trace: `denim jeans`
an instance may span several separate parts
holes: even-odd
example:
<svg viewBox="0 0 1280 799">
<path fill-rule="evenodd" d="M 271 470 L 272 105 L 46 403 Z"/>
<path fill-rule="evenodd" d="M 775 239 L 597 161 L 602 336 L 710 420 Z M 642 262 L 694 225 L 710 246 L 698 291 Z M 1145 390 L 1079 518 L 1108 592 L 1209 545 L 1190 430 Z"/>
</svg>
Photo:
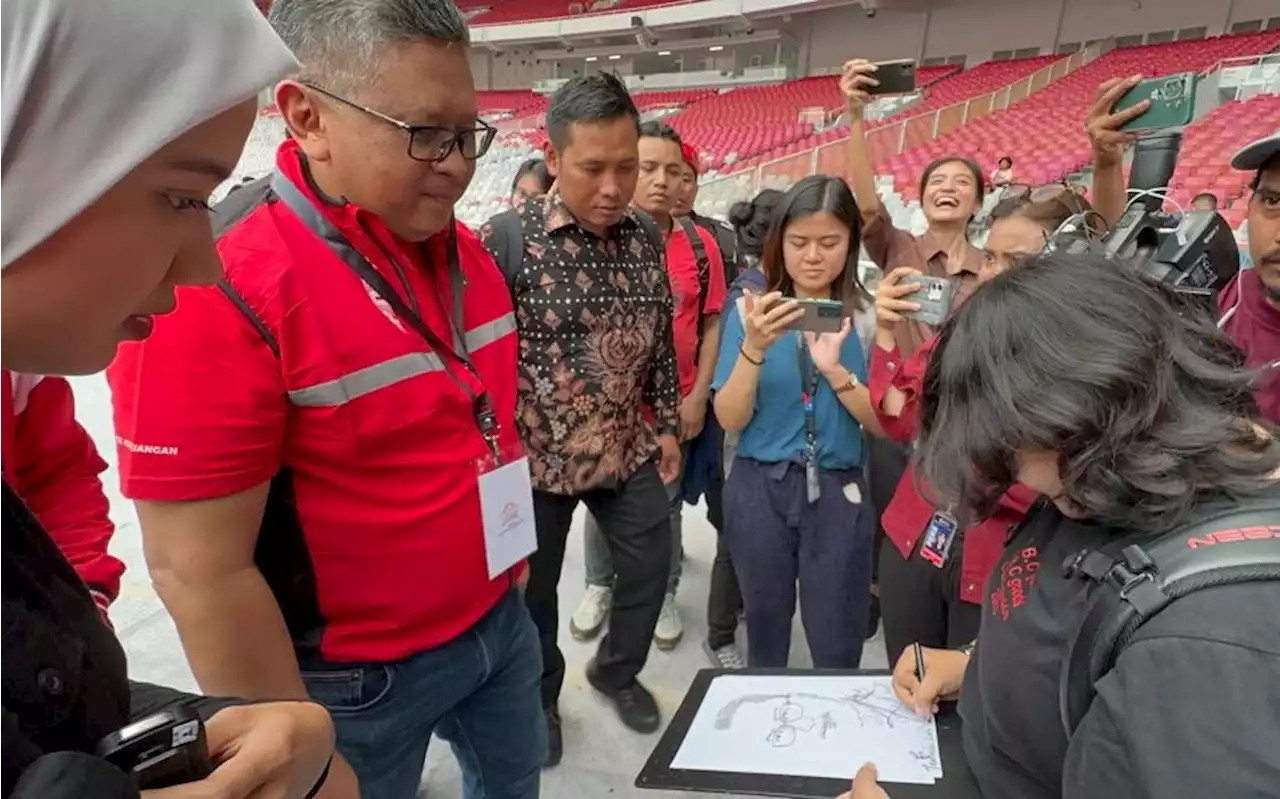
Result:
<svg viewBox="0 0 1280 799">
<path fill-rule="evenodd" d="M 585 523 L 584 540 L 585 581 L 589 585 L 613 585 L 615 575 L 608 545 L 594 516 L 588 512 Z M 667 584 L 667 595 L 676 594 L 682 572 L 682 512 L 684 503 L 679 479 L 666 486 L 669 505 L 669 515 L 672 534 L 672 555 Z"/>
<path fill-rule="evenodd" d="M 301 673 L 310 696 L 328 709 L 336 726 L 338 749 L 357 773 L 363 799 L 412 799 L 418 792 L 429 740 L 433 733 L 450 744 L 462 770 L 465 799 L 537 799 L 541 768 L 546 758 L 546 727 L 538 692 L 542 666 L 537 631 L 518 592 L 512 589 L 470 630 L 442 646 L 393 663 L 334 666 Z"/>
</svg>

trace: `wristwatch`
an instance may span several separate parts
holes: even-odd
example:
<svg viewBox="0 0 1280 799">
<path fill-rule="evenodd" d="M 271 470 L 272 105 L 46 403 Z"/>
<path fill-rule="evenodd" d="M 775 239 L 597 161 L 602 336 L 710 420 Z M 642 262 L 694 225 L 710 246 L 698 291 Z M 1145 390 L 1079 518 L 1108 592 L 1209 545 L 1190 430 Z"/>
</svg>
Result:
<svg viewBox="0 0 1280 799">
<path fill-rule="evenodd" d="M 861 384 L 858 378 L 854 373 L 850 372 L 847 382 L 835 389 L 836 394 L 842 394 L 851 391 L 856 390 Z"/>
</svg>

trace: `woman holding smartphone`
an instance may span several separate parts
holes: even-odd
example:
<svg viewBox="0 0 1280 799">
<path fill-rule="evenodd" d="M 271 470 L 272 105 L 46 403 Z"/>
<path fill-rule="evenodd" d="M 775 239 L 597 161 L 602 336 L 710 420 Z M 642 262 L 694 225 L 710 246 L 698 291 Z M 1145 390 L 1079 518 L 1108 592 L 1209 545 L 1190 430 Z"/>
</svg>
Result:
<svg viewBox="0 0 1280 799">
<path fill-rule="evenodd" d="M 864 381 L 866 357 L 849 317 L 869 303 L 857 276 L 860 214 L 848 187 L 840 179 L 812 175 L 796 183 L 778 202 L 762 256 L 768 292 L 744 294 L 744 314 L 727 314 L 713 390 L 716 416 L 726 431 L 739 434 L 737 455 L 724 487 L 725 536 L 741 585 L 749 630 L 749 666 L 778 667 L 787 665 L 798 582 L 804 625 L 816 668 L 855 668 L 859 663 L 867 624 L 874 517 L 862 473 L 862 427 L 879 428 Z M 801 301 L 841 302 L 844 317 L 839 331 L 819 334 L 793 329 L 805 317 Z"/>
</svg>

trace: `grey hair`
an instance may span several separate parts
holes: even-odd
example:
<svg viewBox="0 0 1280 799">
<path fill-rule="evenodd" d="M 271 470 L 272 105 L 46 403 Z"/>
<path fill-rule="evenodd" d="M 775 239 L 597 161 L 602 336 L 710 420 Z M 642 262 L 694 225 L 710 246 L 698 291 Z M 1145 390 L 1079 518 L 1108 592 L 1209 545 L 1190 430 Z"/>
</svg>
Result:
<svg viewBox="0 0 1280 799">
<path fill-rule="evenodd" d="M 269 15 L 270 23 L 302 64 L 300 79 L 314 81 L 331 91 L 350 92 L 362 84 L 377 70 L 379 57 L 387 46 L 400 42 L 427 39 L 469 46 L 469 34 L 464 17 L 451 0 L 276 0 Z"/>
</svg>

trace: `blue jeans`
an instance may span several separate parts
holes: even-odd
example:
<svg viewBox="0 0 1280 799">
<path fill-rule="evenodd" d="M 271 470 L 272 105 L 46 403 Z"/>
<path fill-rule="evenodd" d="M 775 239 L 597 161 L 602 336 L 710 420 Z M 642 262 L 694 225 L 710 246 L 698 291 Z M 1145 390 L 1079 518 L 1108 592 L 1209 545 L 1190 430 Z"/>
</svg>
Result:
<svg viewBox="0 0 1280 799">
<path fill-rule="evenodd" d="M 518 592 L 512 589 L 470 630 L 442 646 L 393 663 L 336 666 L 301 673 L 311 697 L 329 710 L 335 723 L 338 749 L 356 771 L 363 799 L 412 799 L 419 788 L 429 739 L 433 733 L 450 744 L 462 770 L 465 799 L 535 799 L 539 796 L 540 772 L 546 758 L 546 730 L 539 689 L 542 668 L 538 634 Z"/>
<path fill-rule="evenodd" d="M 724 485 L 725 537 L 742 592 L 748 632 L 748 662 L 751 667 L 787 667 L 798 588 L 802 621 L 815 669 L 857 669 L 867 631 L 875 517 L 860 470 L 819 470 L 820 498 L 814 503 L 807 502 L 804 466 L 793 463 L 763 463 L 739 456 Z"/>
</svg>

